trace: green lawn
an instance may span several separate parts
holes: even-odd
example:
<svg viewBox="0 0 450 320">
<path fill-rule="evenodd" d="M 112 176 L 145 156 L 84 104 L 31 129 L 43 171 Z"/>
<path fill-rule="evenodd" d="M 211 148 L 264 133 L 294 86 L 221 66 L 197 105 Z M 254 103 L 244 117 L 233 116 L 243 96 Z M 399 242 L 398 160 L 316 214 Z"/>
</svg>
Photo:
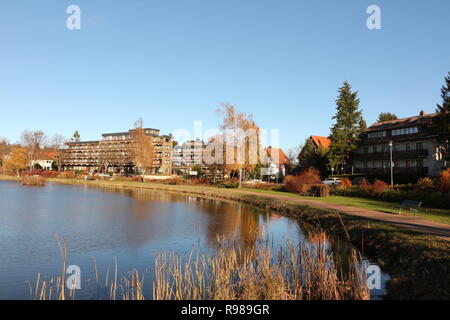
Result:
<svg viewBox="0 0 450 320">
<path fill-rule="evenodd" d="M 372 199 L 352 197 L 336 196 L 332 196 L 324 198 L 316 197 L 307 197 L 285 192 L 262 190 L 246 188 L 242 188 L 241 190 L 264 193 L 269 194 L 289 196 L 295 198 L 319 201 L 333 204 L 344 205 L 392 213 L 399 213 L 400 203 L 383 201 Z M 439 222 L 450 224 L 450 210 L 434 209 L 422 207 L 418 210 L 417 215 L 418 217 L 429 220 Z M 404 214 L 413 216 L 413 212 L 403 208 L 402 213 Z"/>
</svg>

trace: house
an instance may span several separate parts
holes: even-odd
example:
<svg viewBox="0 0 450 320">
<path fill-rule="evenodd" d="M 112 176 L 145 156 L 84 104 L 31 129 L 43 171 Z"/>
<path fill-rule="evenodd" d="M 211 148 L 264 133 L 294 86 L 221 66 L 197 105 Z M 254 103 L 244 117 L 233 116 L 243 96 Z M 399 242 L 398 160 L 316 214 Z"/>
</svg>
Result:
<svg viewBox="0 0 450 320">
<path fill-rule="evenodd" d="M 310 136 L 311 141 L 313 142 L 316 148 L 316 151 L 318 151 L 322 149 L 325 150 L 329 149 L 330 145 L 331 145 L 331 141 L 328 137 L 318 136 Z"/>
<path fill-rule="evenodd" d="M 43 154 L 38 158 L 40 159 L 32 160 L 30 164 L 34 167 L 38 167 L 44 170 L 48 170 L 49 171 L 53 169 L 55 161 L 56 161 L 57 153 L 53 152 L 48 152 Z"/>
<path fill-rule="evenodd" d="M 290 164 L 290 161 L 282 149 L 278 148 L 267 147 L 265 148 L 266 158 L 266 167 L 261 170 L 262 176 L 274 180 L 282 179 L 286 174 L 286 166 Z"/>
<path fill-rule="evenodd" d="M 401 119 L 376 123 L 369 127 L 361 136 L 361 140 L 358 147 L 353 155 L 354 165 L 354 171 L 368 176 L 387 177 L 390 175 L 390 155 L 392 149 L 393 168 L 393 172 L 397 182 L 398 180 L 414 182 L 421 177 L 428 176 L 437 177 L 445 165 L 437 139 L 437 135 L 433 121 L 437 114 L 428 114 L 421 110 L 420 115 Z"/>
</svg>

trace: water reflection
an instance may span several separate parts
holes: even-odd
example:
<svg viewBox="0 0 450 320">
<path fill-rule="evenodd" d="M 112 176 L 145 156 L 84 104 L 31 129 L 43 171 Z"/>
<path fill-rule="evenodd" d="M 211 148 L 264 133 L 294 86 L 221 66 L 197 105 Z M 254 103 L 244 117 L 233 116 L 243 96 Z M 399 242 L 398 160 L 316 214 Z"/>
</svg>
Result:
<svg viewBox="0 0 450 320">
<path fill-rule="evenodd" d="M 44 275 L 60 275 L 61 259 L 54 238 L 54 232 L 67 240 L 69 252 L 69 263 L 80 266 L 86 283 L 95 278 L 92 262 L 94 256 L 100 271 L 113 265 L 116 256 L 119 264 L 119 273 L 123 274 L 134 269 L 144 272 L 151 270 L 154 264 L 155 253 L 162 250 L 183 253 L 198 245 L 213 252 L 218 246 L 218 238 L 237 239 L 245 249 L 253 249 L 259 234 L 263 231 L 269 236 L 275 248 L 287 240 L 308 243 L 316 232 L 307 228 L 301 221 L 280 216 L 271 212 L 255 209 L 238 203 L 205 199 L 183 194 L 137 190 L 128 190 L 107 188 L 103 189 L 98 188 L 51 184 L 41 188 L 24 187 L 17 183 L 0 181 L 0 299 L 29 299 L 27 281 L 33 281 L 39 271 Z M 336 261 L 344 271 L 348 266 L 348 256 L 350 248 L 345 243 L 329 238 L 330 249 L 337 254 Z M 87 298 L 93 296 L 89 289 L 83 289 L 77 296 Z M 145 277 L 151 280 L 151 273 Z"/>
</svg>

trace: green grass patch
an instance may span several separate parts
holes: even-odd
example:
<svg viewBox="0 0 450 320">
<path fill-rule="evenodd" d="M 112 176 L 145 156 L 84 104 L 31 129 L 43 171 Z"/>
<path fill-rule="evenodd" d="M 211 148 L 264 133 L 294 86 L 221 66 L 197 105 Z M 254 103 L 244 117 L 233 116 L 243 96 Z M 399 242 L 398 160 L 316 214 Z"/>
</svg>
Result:
<svg viewBox="0 0 450 320">
<path fill-rule="evenodd" d="M 255 192 L 259 192 L 264 194 L 281 195 L 299 199 L 312 200 L 331 204 L 344 205 L 390 213 L 399 213 L 400 203 L 383 201 L 379 200 L 355 197 L 333 196 L 323 198 L 317 197 L 307 197 L 296 194 L 285 192 L 244 188 L 239 190 Z M 417 212 L 417 216 L 423 219 L 449 224 L 450 224 L 450 210 L 437 209 L 422 207 Z M 406 208 L 402 210 L 402 214 L 414 216 L 413 212 Z"/>
</svg>

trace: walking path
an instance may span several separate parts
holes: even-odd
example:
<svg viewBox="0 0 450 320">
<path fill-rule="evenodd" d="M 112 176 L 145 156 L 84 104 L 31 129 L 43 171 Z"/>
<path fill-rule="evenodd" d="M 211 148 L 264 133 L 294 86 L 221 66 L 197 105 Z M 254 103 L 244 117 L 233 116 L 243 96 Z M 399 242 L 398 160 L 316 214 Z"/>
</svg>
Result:
<svg viewBox="0 0 450 320">
<path fill-rule="evenodd" d="M 377 220 L 385 222 L 411 230 L 426 234 L 437 236 L 450 241 L 450 225 L 448 224 L 421 219 L 416 217 L 390 213 L 386 213 L 379 211 L 343 205 L 334 204 L 288 196 L 263 193 L 259 192 L 243 191 L 236 191 L 240 193 L 262 196 L 293 202 L 310 206 L 332 210 L 336 210 L 345 214 L 355 216 Z"/>
</svg>

